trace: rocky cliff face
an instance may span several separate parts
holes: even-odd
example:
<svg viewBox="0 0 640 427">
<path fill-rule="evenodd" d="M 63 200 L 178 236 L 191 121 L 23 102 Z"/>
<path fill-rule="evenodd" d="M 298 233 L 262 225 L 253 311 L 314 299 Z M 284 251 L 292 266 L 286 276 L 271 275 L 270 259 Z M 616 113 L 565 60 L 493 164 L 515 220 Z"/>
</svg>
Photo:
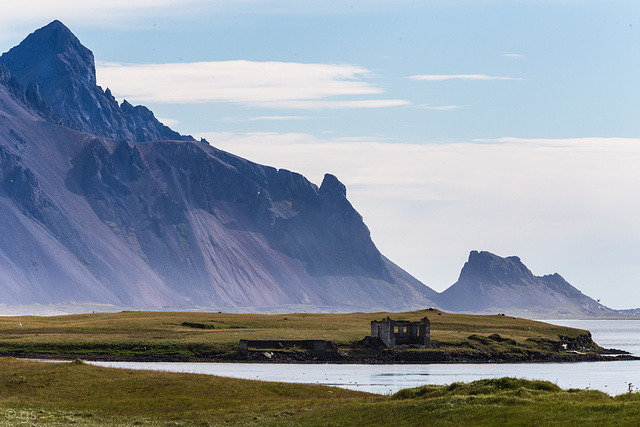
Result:
<svg viewBox="0 0 640 427">
<path fill-rule="evenodd" d="M 55 20 L 0 57 L 0 282 L 0 304 L 112 304 L 125 307 L 160 308 L 238 308 L 256 310 L 403 310 L 429 307 L 437 294 L 383 257 L 372 242 L 366 225 L 347 199 L 345 186 L 335 177 L 327 174 L 319 188 L 297 173 L 260 165 L 182 136 L 159 124 L 147 108 L 116 103 L 110 93 L 96 86 L 92 54 L 60 23 Z"/>
<path fill-rule="evenodd" d="M 536 315 L 556 314 L 561 315 L 585 315 L 594 316 L 614 315 L 615 311 L 600 304 L 582 293 L 557 274 L 536 276 L 515 256 L 503 258 L 488 252 L 472 251 L 460 274 L 458 281 L 438 297 L 439 305 L 447 310 L 478 313 L 485 312 L 505 312 L 530 313 Z"/>
<path fill-rule="evenodd" d="M 66 127 L 104 137 L 142 142 L 167 139 L 178 140 L 191 138 L 182 136 L 159 122 L 147 108 L 142 106 L 135 107 L 125 101 L 119 106 L 108 88 L 106 91 L 97 86 L 93 53 L 79 42 L 68 28 L 58 21 L 53 22 L 29 35 L 24 41 L 0 57 L 0 61 L 15 79 L 14 84 L 19 83 L 26 97 L 39 114 L 50 121 L 56 121 Z"/>
</svg>

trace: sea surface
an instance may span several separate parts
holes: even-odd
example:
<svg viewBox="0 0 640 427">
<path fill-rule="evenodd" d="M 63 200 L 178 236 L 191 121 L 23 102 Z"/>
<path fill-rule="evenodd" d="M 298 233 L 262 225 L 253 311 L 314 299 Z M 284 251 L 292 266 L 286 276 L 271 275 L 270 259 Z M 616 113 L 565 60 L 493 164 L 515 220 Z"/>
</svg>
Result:
<svg viewBox="0 0 640 427">
<path fill-rule="evenodd" d="M 349 364 L 276 364 L 254 363 L 198 363 L 158 362 L 92 362 L 87 363 L 101 366 L 131 369 L 144 369 L 177 372 L 198 373 L 257 380 L 327 385 L 380 394 L 391 394 L 401 389 L 428 384 L 450 384 L 454 382 L 467 382 L 489 378 L 512 377 L 536 380 L 548 380 L 564 388 L 596 389 L 614 395 L 640 390 L 640 361 L 583 362 L 579 363 L 465 364 L 407 364 L 385 365 Z M 604 347 L 625 350 L 640 357 L 640 320 L 544 320 L 549 323 L 589 330 L 597 343 Z"/>
</svg>

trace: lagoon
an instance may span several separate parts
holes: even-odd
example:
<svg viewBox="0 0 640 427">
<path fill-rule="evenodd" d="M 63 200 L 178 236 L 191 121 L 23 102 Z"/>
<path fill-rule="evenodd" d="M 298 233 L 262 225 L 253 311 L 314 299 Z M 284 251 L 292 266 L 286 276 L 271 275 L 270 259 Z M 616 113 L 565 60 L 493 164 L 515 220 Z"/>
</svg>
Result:
<svg viewBox="0 0 640 427">
<path fill-rule="evenodd" d="M 167 362 L 112 362 L 90 361 L 93 365 L 131 369 L 141 369 L 208 374 L 246 379 L 327 385 L 380 394 L 391 394 L 401 389 L 428 384 L 450 384 L 454 382 L 467 382 L 488 378 L 511 377 L 552 381 L 563 388 L 597 389 L 614 396 L 640 388 L 640 361 L 583 362 L 579 363 L 537 363 L 435 364 L 406 364 L 384 365 L 348 364 L 278 364 L 256 363 L 189 363 Z M 603 347 L 621 349 L 640 356 L 640 320 L 546 320 L 550 323 L 590 330 L 595 341 Z"/>
</svg>

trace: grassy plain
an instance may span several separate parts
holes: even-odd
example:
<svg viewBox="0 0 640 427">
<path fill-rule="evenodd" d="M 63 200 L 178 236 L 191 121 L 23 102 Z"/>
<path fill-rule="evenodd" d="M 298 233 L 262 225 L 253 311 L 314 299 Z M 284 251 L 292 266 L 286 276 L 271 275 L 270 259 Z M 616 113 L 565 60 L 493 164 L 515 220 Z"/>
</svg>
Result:
<svg viewBox="0 0 640 427">
<path fill-rule="evenodd" d="M 555 353 L 553 343 L 559 343 L 561 337 L 572 340 L 588 332 L 524 319 L 497 315 L 484 316 L 452 314 L 430 309 L 406 313 L 292 314 L 244 314 L 189 312 L 145 312 L 95 313 L 46 317 L 28 316 L 0 317 L 0 354 L 18 355 L 43 354 L 86 357 L 93 356 L 125 357 L 139 355 L 171 356 L 203 359 L 230 356 L 238 353 L 239 339 L 258 340 L 299 340 L 312 339 L 333 341 L 345 352 L 355 351 L 352 345 L 370 334 L 370 321 L 387 317 L 414 321 L 426 316 L 430 319 L 432 348 L 425 351 L 438 352 L 501 354 L 530 351 Z"/>
<path fill-rule="evenodd" d="M 551 383 L 509 379 L 491 380 L 445 386 L 427 386 L 402 391 L 393 396 L 382 396 L 322 386 L 251 381 L 202 375 L 100 368 L 77 361 L 69 363 L 46 363 L 0 357 L 0 425 L 85 425 L 89 426 L 148 425 L 168 426 L 247 425 L 363 426 L 392 425 L 635 425 L 640 416 L 640 396 L 634 393 L 614 398 L 599 392 L 574 390 L 563 391 Z M 272 340 L 320 339 L 334 341 L 346 352 L 353 350 L 353 344 L 370 333 L 370 321 L 390 316 L 395 319 L 416 320 L 426 316 L 430 319 L 433 348 L 419 351 L 500 353 L 523 351 L 557 352 L 550 343 L 586 336 L 587 331 L 505 316 L 476 316 L 448 314 L 434 309 L 407 313 L 295 314 L 277 315 L 180 312 L 136 312 L 102 313 L 45 317 L 30 316 L 0 317 L 0 352 L 22 355 L 37 354 L 70 357 L 108 356 L 114 358 L 167 355 L 205 359 L 237 355 L 239 339 Z"/>
<path fill-rule="evenodd" d="M 299 426 L 416 426 L 420 425 L 445 426 L 455 425 L 476 426 L 537 426 L 542 425 L 565 426 L 585 425 L 612 426 L 636 425 L 640 416 L 640 394 L 632 393 L 611 397 L 598 391 L 562 390 L 552 383 L 505 378 L 479 381 L 468 384 L 455 383 L 448 386 L 426 386 L 403 390 L 392 396 L 382 396 L 322 386 L 251 381 L 203 375 L 102 368 L 78 362 L 50 363 L 0 358 L 0 426 L 32 425 L 61 426 L 121 426 L 138 425 L 161 426 Z"/>
</svg>

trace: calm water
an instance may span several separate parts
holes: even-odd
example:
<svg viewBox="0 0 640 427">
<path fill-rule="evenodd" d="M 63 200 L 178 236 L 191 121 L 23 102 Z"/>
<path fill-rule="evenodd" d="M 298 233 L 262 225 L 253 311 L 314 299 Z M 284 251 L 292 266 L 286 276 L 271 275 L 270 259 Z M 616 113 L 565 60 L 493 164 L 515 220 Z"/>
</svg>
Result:
<svg viewBox="0 0 640 427">
<path fill-rule="evenodd" d="M 559 325 L 589 330 L 592 334 L 594 341 L 603 347 L 620 349 L 628 351 L 637 356 L 640 356 L 640 320 L 546 320 L 546 322 Z"/>
<path fill-rule="evenodd" d="M 131 369 L 146 369 L 178 372 L 201 373 L 247 379 L 328 385 L 382 394 L 393 393 L 401 389 L 426 384 L 446 384 L 507 376 L 528 379 L 538 379 L 551 381 L 563 388 L 597 389 L 612 395 L 628 392 L 630 382 L 633 389 L 640 388 L 640 361 L 617 361 L 612 362 L 556 363 L 514 364 L 454 364 L 358 365 L 308 364 L 211 363 L 117 362 L 89 362 L 95 365 Z M 596 342 L 604 347 L 622 349 L 640 356 L 640 321 L 630 320 L 564 320 L 547 322 L 590 330 Z"/>
</svg>

